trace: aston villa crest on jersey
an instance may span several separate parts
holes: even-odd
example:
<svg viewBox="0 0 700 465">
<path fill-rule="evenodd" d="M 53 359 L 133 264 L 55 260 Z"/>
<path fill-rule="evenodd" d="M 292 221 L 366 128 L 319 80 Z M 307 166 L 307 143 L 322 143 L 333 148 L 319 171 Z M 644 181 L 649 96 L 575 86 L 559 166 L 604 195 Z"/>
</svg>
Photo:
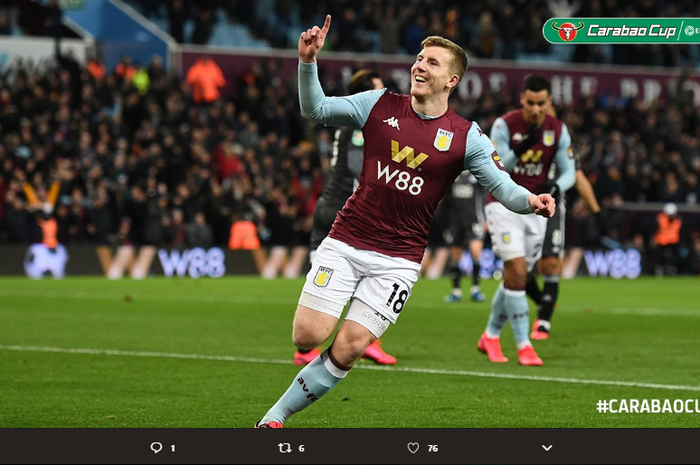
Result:
<svg viewBox="0 0 700 465">
<path fill-rule="evenodd" d="M 550 147 L 554 145 L 555 139 L 555 131 L 553 130 L 544 130 L 543 133 L 543 145 L 547 147 Z"/>
<path fill-rule="evenodd" d="M 448 131 L 441 128 L 439 128 L 436 135 L 434 142 L 434 147 L 441 151 L 448 151 L 451 145 L 452 140 L 454 133 Z"/>
</svg>

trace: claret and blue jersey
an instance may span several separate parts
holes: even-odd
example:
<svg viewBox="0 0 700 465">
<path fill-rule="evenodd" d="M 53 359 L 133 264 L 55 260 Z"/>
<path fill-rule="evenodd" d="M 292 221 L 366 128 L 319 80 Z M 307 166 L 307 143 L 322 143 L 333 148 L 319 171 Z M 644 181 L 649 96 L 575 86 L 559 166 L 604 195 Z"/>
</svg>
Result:
<svg viewBox="0 0 700 465">
<path fill-rule="evenodd" d="M 419 114 L 412 109 L 410 96 L 391 93 L 385 89 L 364 92 L 345 97 L 325 97 L 318 81 L 316 64 L 299 63 L 300 100 L 301 108 L 305 117 L 331 126 L 349 126 L 363 129 L 365 141 L 364 158 L 359 186 L 339 214 L 329 236 L 357 248 L 376 251 L 391 256 L 418 262 L 422 259 L 435 208 L 447 189 L 464 169 L 469 169 L 484 187 L 510 208 L 521 213 L 532 213 L 527 198 L 530 192 L 512 182 L 495 152 L 493 144 L 476 123 L 465 120 L 450 109 L 436 119 Z"/>
<path fill-rule="evenodd" d="M 514 181 L 536 193 L 545 184 L 556 176 L 550 175 L 550 169 L 558 169 L 556 180 L 561 192 L 565 192 L 575 184 L 575 172 L 576 168 L 571 143 L 571 137 L 565 124 L 556 118 L 547 115 L 540 129 L 541 133 L 540 139 L 529 149 L 519 157 L 512 150 L 528 132 L 528 125 L 524 120 L 522 110 L 514 110 L 496 119 L 492 127 L 490 137 L 503 160 Z M 494 197 L 488 196 L 487 202 L 495 201 Z"/>
</svg>

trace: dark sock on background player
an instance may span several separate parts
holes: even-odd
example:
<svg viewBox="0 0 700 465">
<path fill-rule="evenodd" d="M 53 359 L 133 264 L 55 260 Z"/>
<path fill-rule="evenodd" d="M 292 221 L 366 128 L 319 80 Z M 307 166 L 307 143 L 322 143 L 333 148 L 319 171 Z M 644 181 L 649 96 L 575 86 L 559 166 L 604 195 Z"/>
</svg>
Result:
<svg viewBox="0 0 700 465">
<path fill-rule="evenodd" d="M 526 292 L 527 296 L 531 298 L 538 307 L 538 315 L 539 313 L 539 309 L 541 305 L 542 301 L 542 292 L 539 287 L 537 279 L 534 273 L 529 273 L 526 285 Z"/>
<path fill-rule="evenodd" d="M 551 321 L 553 313 L 557 301 L 559 286 L 559 276 L 546 276 L 543 278 L 544 282 L 544 286 L 542 294 L 540 310 L 538 313 L 538 317 L 540 320 Z"/>
<path fill-rule="evenodd" d="M 449 274 L 452 280 L 453 286 L 453 290 L 460 289 L 460 284 L 462 273 L 460 268 L 459 263 L 453 262 L 449 269 Z"/>
<path fill-rule="evenodd" d="M 543 276 L 544 286 L 542 291 L 537 287 L 535 277 L 531 276 L 535 286 L 530 286 L 530 282 L 528 279 L 527 292 L 535 301 L 535 299 L 530 293 L 530 288 L 535 288 L 534 294 L 539 293 L 538 317 L 533 324 L 533 330 L 529 338 L 536 340 L 544 340 L 548 339 L 551 328 L 551 319 L 557 302 L 559 286 L 559 276 Z"/>
<path fill-rule="evenodd" d="M 462 293 L 461 286 L 461 282 L 462 272 L 458 262 L 450 258 L 448 273 L 452 283 L 452 288 L 451 293 L 443 298 L 444 302 L 452 303 L 461 301 Z"/>
<path fill-rule="evenodd" d="M 480 261 L 476 260 L 478 261 L 474 261 L 473 265 L 472 278 L 472 282 L 473 286 L 480 286 Z"/>
</svg>

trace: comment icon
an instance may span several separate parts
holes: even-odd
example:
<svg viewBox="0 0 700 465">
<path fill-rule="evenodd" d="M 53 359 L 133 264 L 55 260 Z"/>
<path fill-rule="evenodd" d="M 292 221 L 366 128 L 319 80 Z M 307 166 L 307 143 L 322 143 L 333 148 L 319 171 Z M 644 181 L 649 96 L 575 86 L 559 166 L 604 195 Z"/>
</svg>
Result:
<svg viewBox="0 0 700 465">
<path fill-rule="evenodd" d="M 150 446 L 151 450 L 156 454 L 160 452 L 161 451 L 163 447 L 161 443 L 159 442 L 153 442 Z"/>
</svg>

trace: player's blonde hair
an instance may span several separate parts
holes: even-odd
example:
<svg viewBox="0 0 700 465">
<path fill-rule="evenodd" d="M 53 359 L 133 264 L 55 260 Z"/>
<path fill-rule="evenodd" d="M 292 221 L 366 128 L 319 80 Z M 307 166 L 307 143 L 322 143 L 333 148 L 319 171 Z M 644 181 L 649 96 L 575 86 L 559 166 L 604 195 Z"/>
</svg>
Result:
<svg viewBox="0 0 700 465">
<path fill-rule="evenodd" d="M 450 52 L 453 58 L 450 66 L 450 70 L 459 76 L 459 81 L 461 81 L 468 67 L 468 57 L 464 49 L 452 41 L 440 36 L 430 36 L 421 41 L 421 49 L 431 46 L 444 48 Z M 454 91 L 455 87 L 450 91 Z"/>
</svg>

